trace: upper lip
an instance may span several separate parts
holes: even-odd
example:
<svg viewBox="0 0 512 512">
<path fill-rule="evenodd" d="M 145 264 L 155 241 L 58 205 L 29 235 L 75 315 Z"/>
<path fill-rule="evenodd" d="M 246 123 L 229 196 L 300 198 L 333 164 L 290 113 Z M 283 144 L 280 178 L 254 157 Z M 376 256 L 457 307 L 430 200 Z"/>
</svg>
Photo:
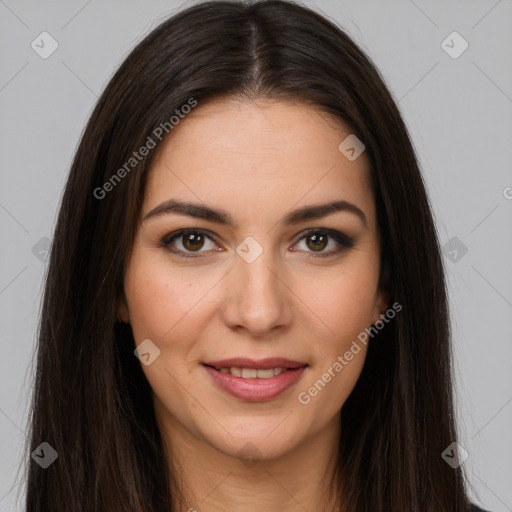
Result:
<svg viewBox="0 0 512 512">
<path fill-rule="evenodd" d="M 279 357 L 272 357 L 258 360 L 241 357 L 233 358 L 215 361 L 206 361 L 201 364 L 205 365 L 212 366 L 218 369 L 223 368 L 228 368 L 233 367 L 238 368 L 259 369 L 282 368 L 299 368 L 307 365 L 307 363 L 301 362 Z"/>
</svg>

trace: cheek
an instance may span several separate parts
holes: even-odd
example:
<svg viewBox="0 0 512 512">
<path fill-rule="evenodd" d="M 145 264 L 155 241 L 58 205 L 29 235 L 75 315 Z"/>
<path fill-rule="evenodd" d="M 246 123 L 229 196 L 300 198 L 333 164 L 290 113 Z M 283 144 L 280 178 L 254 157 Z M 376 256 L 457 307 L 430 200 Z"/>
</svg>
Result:
<svg viewBox="0 0 512 512">
<path fill-rule="evenodd" d="M 144 262 L 135 260 L 128 271 L 125 283 L 125 292 L 130 314 L 130 321 L 136 342 L 148 338 L 153 340 L 164 348 L 166 340 L 173 339 L 175 343 L 183 339 L 182 335 L 176 337 L 176 333 L 189 333 L 189 337 L 193 330 L 200 310 L 204 316 L 204 308 L 207 303 L 206 296 L 214 283 L 204 279 L 204 275 L 197 279 L 192 275 L 187 274 L 187 279 L 178 267 L 170 271 L 169 267 L 160 261 Z"/>
<path fill-rule="evenodd" d="M 368 254 L 368 258 L 363 258 L 335 272 L 322 282 L 316 281 L 317 286 L 323 283 L 324 287 L 308 286 L 309 292 L 308 305 L 322 321 L 315 321 L 319 328 L 315 337 L 316 343 L 315 351 L 318 363 L 299 399 L 300 403 L 309 403 L 318 418 L 328 419 L 337 413 L 352 391 L 362 371 L 367 351 L 367 347 L 361 334 L 370 326 L 374 311 L 378 280 L 378 263 L 372 255 Z M 321 335 L 320 330 L 328 336 Z M 328 286 L 326 294 L 324 286 Z"/>
<path fill-rule="evenodd" d="M 202 330 L 199 320 L 208 316 L 206 295 L 214 283 L 188 275 L 184 278 L 183 272 L 176 268 L 171 270 L 168 264 L 156 258 L 143 258 L 139 253 L 134 256 L 127 271 L 125 282 L 125 292 L 135 344 L 139 345 L 144 339 L 150 339 L 160 350 L 159 356 L 148 366 L 142 365 L 142 369 L 153 391 L 159 414 L 167 415 L 169 411 L 179 411 L 183 422 L 198 414 L 196 401 L 189 400 L 189 395 L 183 384 L 190 378 L 190 369 L 186 358 L 193 358 L 194 351 Z"/>
<path fill-rule="evenodd" d="M 154 341 L 161 340 L 181 315 L 181 307 L 183 303 L 178 300 L 179 291 L 154 275 L 145 275 L 136 272 L 129 285 L 125 287 L 130 315 L 130 321 L 136 342 L 148 338 Z"/>
<path fill-rule="evenodd" d="M 322 331 L 322 342 L 323 350 L 332 354 L 332 350 L 345 352 L 347 346 L 366 328 L 370 326 L 374 312 L 378 281 L 378 273 L 371 262 L 363 264 L 354 265 L 325 275 L 322 279 L 317 278 L 311 281 L 305 280 L 301 286 L 300 297 L 306 297 L 305 303 L 312 313 L 311 319 Z"/>
</svg>

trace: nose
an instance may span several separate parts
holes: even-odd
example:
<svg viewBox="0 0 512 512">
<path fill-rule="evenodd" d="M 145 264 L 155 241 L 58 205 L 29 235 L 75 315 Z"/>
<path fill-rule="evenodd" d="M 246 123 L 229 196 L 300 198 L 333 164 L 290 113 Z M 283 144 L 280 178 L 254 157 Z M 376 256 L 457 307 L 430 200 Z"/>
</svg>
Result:
<svg viewBox="0 0 512 512">
<path fill-rule="evenodd" d="M 235 257 L 234 267 L 226 277 L 223 313 L 225 323 L 232 329 L 240 331 L 246 330 L 252 337 L 259 338 L 267 336 L 272 330 L 277 331 L 279 327 L 284 328 L 291 324 L 292 314 L 292 300 L 293 294 L 285 282 L 284 275 L 278 273 L 271 250 L 264 250 L 258 258 L 250 263 L 237 255 Z"/>
</svg>

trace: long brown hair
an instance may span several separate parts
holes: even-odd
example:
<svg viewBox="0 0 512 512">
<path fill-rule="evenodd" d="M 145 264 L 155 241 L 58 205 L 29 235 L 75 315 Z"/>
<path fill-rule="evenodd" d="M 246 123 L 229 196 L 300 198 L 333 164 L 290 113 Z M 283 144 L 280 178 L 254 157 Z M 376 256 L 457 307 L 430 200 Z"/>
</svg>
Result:
<svg viewBox="0 0 512 512">
<path fill-rule="evenodd" d="M 369 344 L 366 362 L 357 384 L 340 411 L 342 423 L 338 466 L 331 483 L 347 512 L 461 512 L 466 510 L 465 481 L 460 467 L 453 470 L 440 455 L 456 438 L 452 392 L 449 319 L 443 264 L 431 209 L 413 146 L 392 95 L 369 57 L 335 24 L 301 4 L 280 0 L 249 2 L 218 1 L 195 4 L 164 21 L 134 48 L 108 83 L 93 112 L 81 137 L 64 191 L 52 243 L 40 322 L 36 371 L 27 448 L 27 512 L 172 511 L 171 496 L 179 492 L 179 476 L 165 452 L 152 408 L 151 389 L 133 352 L 135 345 L 130 326 L 117 321 L 117 303 L 123 292 L 123 276 L 139 219 L 145 179 L 154 151 L 126 167 L 135 152 L 155 138 L 155 128 L 162 126 L 172 135 L 169 120 L 183 105 L 221 97 L 289 99 L 303 101 L 342 120 L 366 146 L 381 238 L 381 283 L 390 297 L 404 308 Z M 44 441 L 55 449 L 59 458 L 45 470 L 28 456 Z"/>
</svg>

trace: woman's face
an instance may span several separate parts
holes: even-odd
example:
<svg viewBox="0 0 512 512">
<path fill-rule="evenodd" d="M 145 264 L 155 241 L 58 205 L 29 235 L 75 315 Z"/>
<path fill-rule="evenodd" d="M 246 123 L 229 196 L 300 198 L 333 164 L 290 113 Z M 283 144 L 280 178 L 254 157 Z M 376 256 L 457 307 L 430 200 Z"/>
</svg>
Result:
<svg viewBox="0 0 512 512">
<path fill-rule="evenodd" d="M 364 152 L 356 160 L 347 158 L 337 146 L 351 133 L 337 121 L 307 105 L 265 100 L 246 102 L 218 100 L 197 106 L 159 146 L 148 175 L 140 223 L 125 277 L 125 303 L 120 306 L 120 315 L 132 325 L 136 346 L 145 341 L 142 367 L 153 391 L 157 421 L 168 435 L 186 437 L 228 455 L 238 456 L 250 447 L 262 458 L 276 458 L 311 438 L 339 428 L 339 412 L 361 373 L 367 347 L 358 341 L 359 351 L 349 361 L 344 356 L 363 331 L 378 320 L 386 305 L 379 289 L 379 242 L 374 201 L 369 184 L 369 168 Z M 317 207 L 343 201 L 355 206 L 341 209 Z"/>
</svg>

